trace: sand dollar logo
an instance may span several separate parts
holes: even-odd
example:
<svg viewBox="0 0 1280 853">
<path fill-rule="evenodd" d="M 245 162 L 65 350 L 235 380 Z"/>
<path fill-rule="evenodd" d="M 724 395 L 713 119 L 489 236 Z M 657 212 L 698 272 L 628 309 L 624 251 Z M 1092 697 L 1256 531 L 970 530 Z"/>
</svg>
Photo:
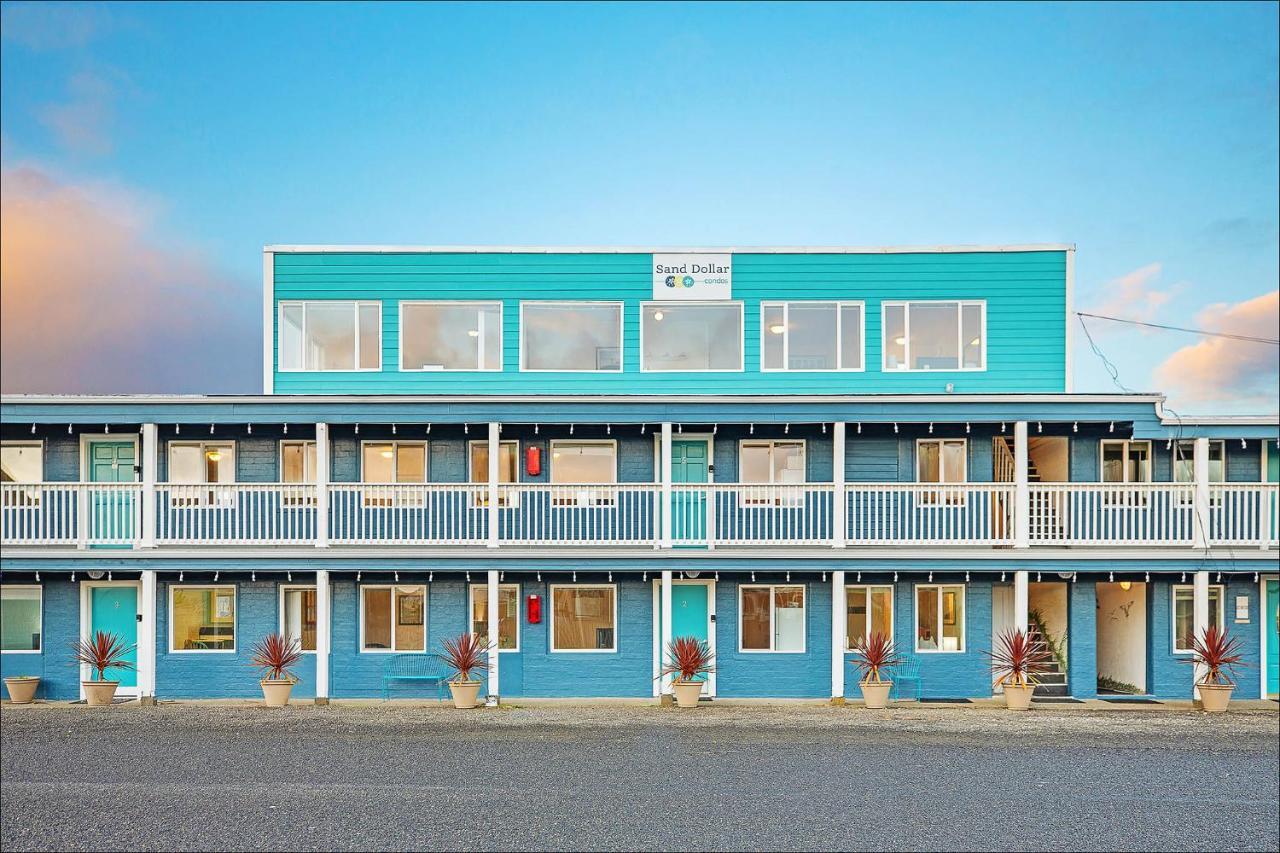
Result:
<svg viewBox="0 0 1280 853">
<path fill-rule="evenodd" d="M 694 285 L 694 281 L 693 277 L 687 275 L 683 277 L 682 283 L 685 288 L 692 288 Z"/>
<path fill-rule="evenodd" d="M 675 287 L 676 281 L 675 276 L 667 276 L 665 279 L 665 283 L 666 287 L 673 288 Z"/>
</svg>

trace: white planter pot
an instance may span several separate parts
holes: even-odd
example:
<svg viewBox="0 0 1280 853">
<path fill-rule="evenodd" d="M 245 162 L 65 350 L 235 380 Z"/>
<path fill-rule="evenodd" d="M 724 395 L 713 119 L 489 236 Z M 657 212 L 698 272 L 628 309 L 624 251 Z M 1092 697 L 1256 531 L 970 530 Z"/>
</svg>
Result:
<svg viewBox="0 0 1280 853">
<path fill-rule="evenodd" d="M 1222 713 L 1227 711 L 1234 685 L 1201 684 L 1197 685 L 1200 692 L 1201 704 L 1203 710 L 1208 713 Z"/>
<path fill-rule="evenodd" d="M 888 698 L 892 685 L 892 681 L 873 682 L 869 681 L 860 681 L 859 685 L 862 691 L 865 707 L 869 709 L 883 709 L 887 707 Z"/>
<path fill-rule="evenodd" d="M 704 682 L 700 681 L 683 682 L 675 681 L 672 686 L 677 706 L 681 708 L 697 708 L 703 688 Z"/>
<path fill-rule="evenodd" d="M 474 709 L 478 703 L 478 695 L 482 683 L 478 681 L 456 682 L 448 682 L 456 709 Z"/>
</svg>

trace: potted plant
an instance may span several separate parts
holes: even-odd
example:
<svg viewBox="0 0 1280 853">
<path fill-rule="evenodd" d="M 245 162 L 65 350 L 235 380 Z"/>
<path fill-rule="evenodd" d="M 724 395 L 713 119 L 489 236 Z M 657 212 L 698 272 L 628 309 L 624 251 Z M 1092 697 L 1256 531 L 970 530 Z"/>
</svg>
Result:
<svg viewBox="0 0 1280 853">
<path fill-rule="evenodd" d="M 1015 629 L 999 636 L 995 650 L 986 652 L 993 664 L 994 686 L 1002 686 L 1007 708 L 1011 710 L 1029 710 L 1037 681 L 1036 676 L 1047 671 L 1051 661 L 1050 653 L 1042 646 L 1032 641 L 1028 633 Z"/>
<path fill-rule="evenodd" d="M 265 635 L 251 650 L 251 664 L 262 670 L 263 676 L 260 682 L 266 706 L 271 707 L 282 707 L 288 704 L 292 689 L 298 680 L 290 668 L 298 663 L 303 653 L 298 640 L 276 633 Z"/>
<path fill-rule="evenodd" d="M 491 669 L 488 660 L 489 648 L 484 638 L 475 633 L 465 632 L 454 638 L 448 638 L 442 641 L 443 652 L 436 655 L 453 673 L 454 677 L 449 679 L 448 683 L 456 709 L 471 709 L 476 707 L 481 684 L 480 680 L 472 678 L 473 673 L 480 672 L 487 674 Z"/>
<path fill-rule="evenodd" d="M 1210 625 L 1200 637 L 1192 637 L 1191 643 L 1192 655 L 1185 662 L 1205 667 L 1205 676 L 1195 685 L 1199 689 L 1202 710 L 1211 713 L 1221 713 L 1227 710 L 1235 682 L 1226 673 L 1234 674 L 1237 667 L 1245 665 L 1239 637 L 1231 637 L 1226 630 Z"/>
<path fill-rule="evenodd" d="M 21 675 L 6 677 L 4 681 L 12 704 L 28 704 L 32 702 L 40 680 L 38 676 Z"/>
<path fill-rule="evenodd" d="M 667 650 L 667 660 L 658 677 L 673 676 L 672 687 L 677 707 L 696 708 L 707 676 L 714 671 L 714 654 L 711 650 L 708 642 L 692 636 L 685 636 L 672 639 Z"/>
<path fill-rule="evenodd" d="M 88 706 L 102 706 L 111 705 L 120 682 L 106 680 L 105 674 L 108 669 L 128 670 L 134 668 L 134 664 L 125 658 L 135 647 L 125 643 L 124 639 L 117 634 L 98 631 L 90 639 L 83 639 L 73 644 L 74 656 L 77 662 L 90 668 L 96 676 L 93 680 L 81 680 Z"/>
<path fill-rule="evenodd" d="M 883 678 L 885 670 L 902 663 L 903 659 L 898 655 L 892 637 L 879 632 L 873 632 L 868 638 L 859 640 L 853 651 L 854 658 L 851 663 L 858 671 L 860 675 L 859 685 L 862 691 L 865 707 L 869 709 L 883 709 L 887 707 L 888 696 L 892 687 L 892 680 Z"/>
</svg>

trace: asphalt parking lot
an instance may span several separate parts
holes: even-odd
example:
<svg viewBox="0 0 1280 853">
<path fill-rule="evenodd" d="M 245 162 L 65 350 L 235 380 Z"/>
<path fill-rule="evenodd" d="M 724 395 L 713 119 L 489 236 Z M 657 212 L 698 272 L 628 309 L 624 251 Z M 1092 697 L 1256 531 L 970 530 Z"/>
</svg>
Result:
<svg viewBox="0 0 1280 853">
<path fill-rule="evenodd" d="M 5 850 L 154 849 L 215 850 L 276 849 L 835 849 L 1276 850 L 1280 845 L 1280 717 L 1270 709 L 1210 718 L 1199 714 L 1128 710 L 1121 712 L 1039 709 L 1020 716 L 996 709 L 908 708 L 883 712 L 816 706 L 702 708 L 692 712 L 637 706 L 513 708 L 467 712 L 412 706 L 262 708 L 164 704 L 155 708 L 7 707 L 0 713 L 0 847 Z"/>
</svg>

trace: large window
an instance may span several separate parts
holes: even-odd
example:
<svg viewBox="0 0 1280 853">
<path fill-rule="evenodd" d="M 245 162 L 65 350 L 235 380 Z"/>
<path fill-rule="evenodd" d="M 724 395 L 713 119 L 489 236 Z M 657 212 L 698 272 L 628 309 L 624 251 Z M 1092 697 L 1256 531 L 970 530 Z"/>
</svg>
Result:
<svg viewBox="0 0 1280 853">
<path fill-rule="evenodd" d="M 1148 483 L 1152 481 L 1151 462 L 1151 443 L 1146 440 L 1103 440 L 1101 444 L 1101 478 L 1103 483 Z"/>
<path fill-rule="evenodd" d="M 1175 654 L 1192 653 L 1192 640 L 1195 635 L 1194 628 L 1194 587 L 1189 585 L 1175 585 L 1172 590 L 1172 601 L 1173 649 Z M 1216 627 L 1220 629 L 1224 628 L 1224 588 L 1219 585 L 1211 585 L 1208 590 L 1208 623 L 1210 627 Z"/>
<path fill-rule="evenodd" d="M 43 446 L 41 442 L 6 442 L 0 445 L 0 482 L 21 484 L 26 483 L 40 483 L 43 479 Z M 6 507 L 37 507 L 40 502 L 40 490 L 32 489 L 4 491 L 2 505 Z"/>
<path fill-rule="evenodd" d="M 499 445 L 498 472 L 498 483 L 509 484 L 519 482 L 519 443 L 515 441 L 501 441 Z M 469 443 L 469 482 L 476 484 L 488 484 L 489 447 L 487 441 L 477 440 Z M 518 500 L 518 494 L 513 489 L 499 489 L 499 506 L 515 505 Z M 473 506 L 487 506 L 488 494 L 486 489 L 473 493 Z"/>
<path fill-rule="evenodd" d="M 236 648 L 236 586 L 178 586 L 170 586 L 170 652 L 233 652 Z"/>
<path fill-rule="evenodd" d="M 747 440 L 740 443 L 739 482 L 746 484 L 801 484 L 806 481 L 805 442 L 794 440 Z"/>
<path fill-rule="evenodd" d="M 893 640 L 893 587 L 889 585 L 877 586 L 851 586 L 845 588 L 846 606 L 846 649 L 854 650 L 873 635 L 880 634 Z"/>
<path fill-rule="evenodd" d="M 425 652 L 426 628 L 426 587 L 421 585 L 397 585 L 377 586 L 367 585 L 361 587 L 361 651 L 366 652 Z"/>
<path fill-rule="evenodd" d="M 617 590 L 615 585 L 554 585 L 550 586 L 551 606 L 551 652 L 616 652 Z"/>
<path fill-rule="evenodd" d="M 404 371 L 429 371 L 433 370 L 474 371 L 481 370 L 498 371 L 502 370 L 502 304 L 498 302 L 401 302 L 400 307 L 400 368 Z"/>
<path fill-rule="evenodd" d="M 552 484 L 586 485 L 599 484 L 613 484 L 617 482 L 617 444 L 612 441 L 551 441 L 550 479 Z M 560 489 L 554 490 L 554 502 L 560 505 L 574 505 L 581 506 L 606 505 L 613 502 L 614 490 L 607 488 L 580 488 L 570 490 Z"/>
<path fill-rule="evenodd" d="M 622 304 L 616 303 L 569 302 L 532 302 L 521 304 L 521 371 L 620 372 L 622 368 Z"/>
<path fill-rule="evenodd" d="M 302 484 L 312 484 L 316 482 L 316 443 L 312 441 L 283 441 L 280 446 L 281 466 L 281 481 L 285 483 Z"/>
<path fill-rule="evenodd" d="M 7 653 L 39 653 L 42 648 L 42 588 L 36 585 L 0 585 L 0 651 Z"/>
<path fill-rule="evenodd" d="M 225 505 L 236 502 L 233 490 L 202 488 L 196 486 L 235 483 L 235 445 L 231 442 L 170 442 L 168 446 L 168 480 L 170 484 L 170 501 L 174 506 Z"/>
<path fill-rule="evenodd" d="M 392 488 L 383 484 L 421 484 L 427 481 L 428 450 L 425 442 L 366 442 L 362 444 L 362 456 L 361 477 L 363 483 L 375 484 L 362 489 L 364 505 L 369 507 L 390 506 L 421 506 L 426 496 L 421 491 L 409 488 Z"/>
<path fill-rule="evenodd" d="M 280 302 L 279 309 L 278 363 L 280 371 L 345 371 L 381 369 L 381 302 L 316 301 L 312 302 Z"/>
<path fill-rule="evenodd" d="M 883 368 L 887 371 L 985 370 L 985 302 L 922 301 L 918 302 L 882 302 L 883 350 Z"/>
<path fill-rule="evenodd" d="M 965 589 L 964 585 L 919 585 L 915 587 L 916 603 L 916 637 L 915 648 L 917 652 L 964 652 Z"/>
<path fill-rule="evenodd" d="M 761 305 L 762 371 L 860 371 L 864 369 L 864 313 L 862 303 L 814 302 L 766 302 Z"/>
<path fill-rule="evenodd" d="M 1174 444 L 1174 455 L 1173 459 L 1174 481 L 1180 483 L 1194 483 L 1194 440 L 1179 441 Z M 1225 462 L 1225 440 L 1209 440 L 1208 445 L 1208 475 L 1210 483 L 1222 483 L 1226 481 Z"/>
<path fill-rule="evenodd" d="M 962 439 L 925 439 L 917 442 L 917 483 L 962 483 L 966 481 L 966 441 Z"/>
<path fill-rule="evenodd" d="M 519 609 L 520 599 L 519 584 L 500 584 L 498 589 L 499 597 L 499 636 L 497 646 L 499 651 L 519 651 Z M 473 584 L 470 589 L 470 607 L 472 632 L 482 637 L 488 646 L 488 588 L 486 584 Z"/>
<path fill-rule="evenodd" d="M 805 587 L 801 585 L 739 585 L 740 652 L 772 652 L 795 653 L 805 651 Z"/>
<path fill-rule="evenodd" d="M 741 303 L 644 303 L 641 308 L 641 370 L 648 372 L 675 371 L 741 371 L 743 367 L 743 309 Z"/>
<path fill-rule="evenodd" d="M 306 652 L 316 652 L 317 612 L 317 590 L 315 586 L 280 586 L 280 630 L 283 635 L 299 642 L 302 650 Z"/>
</svg>

